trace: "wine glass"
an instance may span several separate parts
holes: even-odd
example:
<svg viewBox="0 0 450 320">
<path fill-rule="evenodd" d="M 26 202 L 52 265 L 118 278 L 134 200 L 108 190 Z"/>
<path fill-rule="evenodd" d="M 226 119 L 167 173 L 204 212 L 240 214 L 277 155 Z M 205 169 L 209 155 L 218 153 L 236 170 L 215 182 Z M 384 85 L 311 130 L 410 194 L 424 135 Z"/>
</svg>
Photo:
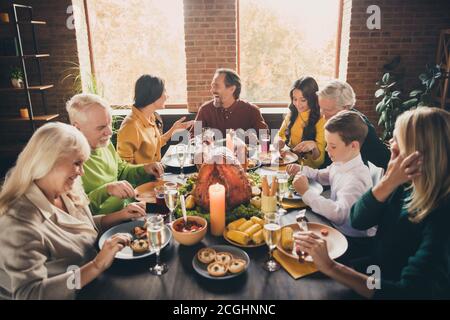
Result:
<svg viewBox="0 0 450 320">
<path fill-rule="evenodd" d="M 160 253 L 161 247 L 164 241 L 164 221 L 163 217 L 159 215 L 155 215 L 147 219 L 147 232 L 150 249 L 155 250 L 156 256 L 156 264 L 148 269 L 152 274 L 160 276 L 168 271 L 168 266 L 164 263 L 160 263 Z"/>
<path fill-rule="evenodd" d="M 171 182 L 166 182 L 164 185 L 164 196 L 166 205 L 170 211 L 169 216 L 169 224 L 173 224 L 172 223 L 174 219 L 173 212 L 176 206 L 177 200 L 178 200 L 178 196 L 177 183 Z"/>
<path fill-rule="evenodd" d="M 289 177 L 286 173 L 279 173 L 278 175 L 277 173 L 278 188 L 277 192 L 278 200 L 278 205 L 279 207 L 278 212 L 280 216 L 286 213 L 287 212 L 286 210 L 282 208 L 282 200 L 288 195 L 289 189 L 288 183 Z"/>
<path fill-rule="evenodd" d="M 187 149 L 186 145 L 182 144 L 180 144 L 176 146 L 176 152 L 178 160 L 180 167 L 180 173 L 179 178 L 182 180 L 184 180 L 185 176 L 184 171 L 184 165 L 186 157 Z"/>
<path fill-rule="evenodd" d="M 263 268 L 271 273 L 280 269 L 280 265 L 273 259 L 272 253 L 279 241 L 281 236 L 281 228 L 278 217 L 276 212 L 272 212 L 264 214 L 264 227 L 263 232 L 265 241 L 268 246 L 269 250 L 269 257 L 267 261 L 263 264 Z"/>
</svg>

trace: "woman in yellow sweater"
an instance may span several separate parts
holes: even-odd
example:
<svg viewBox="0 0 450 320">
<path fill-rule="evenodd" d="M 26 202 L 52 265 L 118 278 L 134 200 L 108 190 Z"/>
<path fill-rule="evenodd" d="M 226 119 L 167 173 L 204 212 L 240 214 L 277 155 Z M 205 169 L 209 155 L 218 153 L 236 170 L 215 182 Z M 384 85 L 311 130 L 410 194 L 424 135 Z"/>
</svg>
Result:
<svg viewBox="0 0 450 320">
<path fill-rule="evenodd" d="M 164 81 L 161 78 L 150 75 L 142 75 L 137 81 L 135 85 L 135 92 L 134 105 L 131 107 L 132 111 L 123 121 L 117 135 L 117 151 L 121 158 L 130 163 L 137 164 L 145 164 L 161 161 L 161 149 L 170 139 L 176 130 L 188 129 L 192 126 L 193 121 L 182 122 L 187 118 L 185 117 L 180 118 L 174 124 L 166 133 L 162 134 L 162 122 L 155 111 L 161 109 L 165 109 L 165 103 L 168 97 L 166 93 Z"/>
<path fill-rule="evenodd" d="M 310 167 L 317 168 L 324 162 L 325 148 L 324 129 L 325 121 L 320 115 L 320 110 L 316 93 L 318 90 L 317 82 L 311 77 L 305 76 L 295 81 L 290 93 L 291 102 L 289 106 L 289 112 L 286 116 L 282 124 L 277 137 L 275 139 L 275 146 L 281 150 L 286 144 L 296 153 L 305 158 L 304 164 Z"/>
</svg>

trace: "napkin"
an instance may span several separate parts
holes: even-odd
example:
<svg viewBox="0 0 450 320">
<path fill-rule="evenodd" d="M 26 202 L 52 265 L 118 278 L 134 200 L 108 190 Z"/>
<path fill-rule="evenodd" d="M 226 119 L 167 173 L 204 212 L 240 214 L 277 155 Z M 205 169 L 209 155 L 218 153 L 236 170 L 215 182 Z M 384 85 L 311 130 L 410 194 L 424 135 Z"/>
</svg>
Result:
<svg viewBox="0 0 450 320">
<path fill-rule="evenodd" d="M 295 259 L 287 256 L 278 250 L 274 250 L 273 256 L 282 267 L 296 280 L 307 275 L 317 272 L 318 270 L 312 262 L 308 262 L 300 263 Z"/>
</svg>

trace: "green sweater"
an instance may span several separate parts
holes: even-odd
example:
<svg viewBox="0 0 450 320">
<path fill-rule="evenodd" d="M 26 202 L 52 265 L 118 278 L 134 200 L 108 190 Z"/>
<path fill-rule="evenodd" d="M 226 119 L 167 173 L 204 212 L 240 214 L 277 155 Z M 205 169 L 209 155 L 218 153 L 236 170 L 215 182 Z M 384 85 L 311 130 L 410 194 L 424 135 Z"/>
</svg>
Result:
<svg viewBox="0 0 450 320">
<path fill-rule="evenodd" d="M 92 152 L 89 159 L 84 164 L 84 169 L 85 173 L 82 177 L 84 189 L 90 200 L 90 206 L 93 214 L 108 214 L 123 209 L 128 203 L 132 202 L 132 199 L 121 199 L 108 194 L 106 188 L 106 184 L 116 181 L 125 180 L 129 182 L 135 187 L 146 182 L 153 180 L 153 176 L 146 173 L 143 165 L 136 165 L 130 164 L 121 159 L 117 153 L 111 142 L 107 147 L 99 148 Z"/>
<path fill-rule="evenodd" d="M 443 203 L 433 211 L 420 223 L 412 223 L 408 218 L 408 213 L 403 207 L 406 198 L 410 193 L 400 186 L 384 203 L 377 201 L 370 190 L 361 197 L 353 206 L 350 213 L 352 227 L 362 230 L 378 225 L 375 248 L 373 254 L 373 264 L 378 265 L 381 271 L 381 288 L 375 292 L 374 299 L 435 299 L 450 298 L 449 259 L 450 237 L 450 202 Z"/>
</svg>

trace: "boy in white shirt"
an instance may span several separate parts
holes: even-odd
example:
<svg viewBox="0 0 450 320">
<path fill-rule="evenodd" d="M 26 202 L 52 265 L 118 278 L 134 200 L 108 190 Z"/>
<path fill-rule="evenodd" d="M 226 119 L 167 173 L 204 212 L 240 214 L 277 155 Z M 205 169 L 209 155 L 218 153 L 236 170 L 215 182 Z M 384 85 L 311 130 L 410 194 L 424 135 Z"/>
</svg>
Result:
<svg viewBox="0 0 450 320">
<path fill-rule="evenodd" d="M 351 111 L 345 111 L 339 113 L 328 120 L 325 126 L 325 137 L 327 144 L 326 149 L 333 163 L 325 169 L 315 169 L 305 166 L 301 172 L 298 164 L 289 165 L 286 170 L 289 175 L 296 175 L 293 184 L 296 191 L 301 195 L 305 204 L 310 206 L 312 210 L 330 220 L 334 226 L 349 238 L 360 238 L 373 237 L 376 232 L 376 227 L 363 231 L 357 230 L 351 227 L 350 220 L 350 210 L 352 206 L 372 185 L 372 181 L 369 169 L 363 162 L 360 154 L 360 150 L 368 132 L 368 128 L 364 121 L 358 113 Z M 323 185 L 330 185 L 331 189 L 330 199 L 326 198 L 309 189 L 308 178 L 314 179 Z"/>
</svg>

